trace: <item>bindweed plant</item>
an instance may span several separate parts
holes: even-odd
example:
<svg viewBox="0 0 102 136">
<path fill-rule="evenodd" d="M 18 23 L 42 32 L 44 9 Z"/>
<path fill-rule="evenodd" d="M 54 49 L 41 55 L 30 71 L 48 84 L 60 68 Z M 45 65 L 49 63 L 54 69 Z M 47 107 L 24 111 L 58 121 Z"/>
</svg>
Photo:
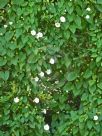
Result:
<svg viewBox="0 0 102 136">
<path fill-rule="evenodd" d="M 102 136 L 102 0 L 18 0 L 0 0 L 0 136 Z"/>
</svg>

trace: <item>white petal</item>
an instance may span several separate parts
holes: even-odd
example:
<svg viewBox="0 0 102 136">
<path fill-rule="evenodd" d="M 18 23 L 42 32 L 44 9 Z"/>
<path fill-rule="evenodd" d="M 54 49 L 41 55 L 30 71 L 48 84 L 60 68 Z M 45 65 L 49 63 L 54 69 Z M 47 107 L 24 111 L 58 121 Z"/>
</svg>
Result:
<svg viewBox="0 0 102 136">
<path fill-rule="evenodd" d="M 91 17 L 88 15 L 86 15 L 86 19 L 89 19 Z"/>
<path fill-rule="evenodd" d="M 60 19 L 61 22 L 65 22 L 66 20 L 64 16 L 61 16 Z"/>
<path fill-rule="evenodd" d="M 35 77 L 35 81 L 38 82 L 39 80 L 39 78 L 37 77 Z"/>
<path fill-rule="evenodd" d="M 13 23 L 14 22 L 9 22 L 9 25 L 12 25 Z"/>
<path fill-rule="evenodd" d="M 95 122 L 97 119 L 98 121 L 98 116 L 96 114 L 94 117 Z"/>
<path fill-rule="evenodd" d="M 44 37 L 43 36 L 43 33 L 39 32 L 37 34 L 37 39 L 40 38 Z"/>
<path fill-rule="evenodd" d="M 58 22 L 56 22 L 55 25 L 58 29 L 60 27 L 60 23 Z"/>
<path fill-rule="evenodd" d="M 85 10 L 90 11 L 91 11 L 91 9 L 89 7 Z"/>
<path fill-rule="evenodd" d="M 44 77 L 44 72 L 40 72 L 39 76 L 40 74 L 40 77 Z"/>
<path fill-rule="evenodd" d="M 54 64 L 55 62 L 55 61 L 52 57 L 49 62 L 50 64 Z"/>
<path fill-rule="evenodd" d="M 49 129 L 49 125 L 47 124 L 45 125 L 44 126 L 44 130 L 48 131 Z"/>
<path fill-rule="evenodd" d="M 36 35 L 36 31 L 34 30 L 32 30 L 31 33 L 31 35 L 35 36 Z"/>
<path fill-rule="evenodd" d="M 51 70 L 49 68 L 46 72 L 48 75 L 51 74 Z"/>
<path fill-rule="evenodd" d="M 42 111 L 45 115 L 47 111 L 48 110 L 44 109 Z"/>
<path fill-rule="evenodd" d="M 19 98 L 17 96 L 15 99 L 14 97 L 14 102 L 17 103 L 19 102 Z"/>
<path fill-rule="evenodd" d="M 39 103 L 39 98 L 36 97 L 33 101 L 33 102 L 38 103 Z"/>
<path fill-rule="evenodd" d="M 4 24 L 4 28 L 7 28 L 9 26 L 5 25 Z"/>
</svg>

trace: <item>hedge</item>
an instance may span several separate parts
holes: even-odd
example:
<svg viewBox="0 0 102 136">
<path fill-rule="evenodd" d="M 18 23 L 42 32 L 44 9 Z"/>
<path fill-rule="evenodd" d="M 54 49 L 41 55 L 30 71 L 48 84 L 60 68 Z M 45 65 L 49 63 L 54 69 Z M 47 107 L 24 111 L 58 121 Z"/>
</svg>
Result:
<svg viewBox="0 0 102 136">
<path fill-rule="evenodd" d="M 0 136 L 102 136 L 102 0 L 18 0 L 0 0 Z"/>
</svg>

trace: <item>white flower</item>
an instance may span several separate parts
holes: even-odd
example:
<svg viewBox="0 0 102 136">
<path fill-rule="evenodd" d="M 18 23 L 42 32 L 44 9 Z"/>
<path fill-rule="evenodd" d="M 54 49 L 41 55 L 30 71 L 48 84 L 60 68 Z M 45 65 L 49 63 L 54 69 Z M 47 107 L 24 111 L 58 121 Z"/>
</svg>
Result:
<svg viewBox="0 0 102 136">
<path fill-rule="evenodd" d="M 35 36 L 36 35 L 36 31 L 34 30 L 32 30 L 31 33 L 31 35 Z"/>
<path fill-rule="evenodd" d="M 55 61 L 52 57 L 49 62 L 50 64 L 54 64 L 55 62 Z"/>
<path fill-rule="evenodd" d="M 55 25 L 58 29 L 60 27 L 60 23 L 58 22 L 56 22 Z"/>
<path fill-rule="evenodd" d="M 45 115 L 47 111 L 46 110 L 46 109 L 43 109 L 42 111 Z"/>
<path fill-rule="evenodd" d="M 58 114 L 59 114 L 59 111 L 55 112 Z"/>
<path fill-rule="evenodd" d="M 13 23 L 14 22 L 9 22 L 9 25 L 12 25 Z"/>
<path fill-rule="evenodd" d="M 97 119 L 98 121 L 98 116 L 96 114 L 94 117 L 95 122 Z"/>
<path fill-rule="evenodd" d="M 51 70 L 49 69 L 45 72 L 49 75 L 51 74 Z"/>
<path fill-rule="evenodd" d="M 89 7 L 85 10 L 90 11 L 91 9 Z"/>
<path fill-rule="evenodd" d="M 65 11 L 66 12 L 67 12 L 66 8 Z"/>
<path fill-rule="evenodd" d="M 89 19 L 91 17 L 88 15 L 86 15 L 86 19 Z"/>
<path fill-rule="evenodd" d="M 61 16 L 60 19 L 61 22 L 65 22 L 66 20 L 64 16 Z"/>
<path fill-rule="evenodd" d="M 40 32 L 38 32 L 36 37 L 38 38 L 36 39 L 43 37 L 43 34 Z"/>
<path fill-rule="evenodd" d="M 39 80 L 39 79 L 40 78 L 36 77 L 34 78 L 37 83 Z"/>
<path fill-rule="evenodd" d="M 45 125 L 44 126 L 44 130 L 48 131 L 49 129 L 49 125 L 47 124 Z"/>
<path fill-rule="evenodd" d="M 4 28 L 7 28 L 9 26 L 5 25 L 4 24 Z"/>
<path fill-rule="evenodd" d="M 4 33 L 0 33 L 0 36 L 4 35 L 2 34 Z"/>
<path fill-rule="evenodd" d="M 38 103 L 39 103 L 39 98 L 36 97 L 33 101 L 33 102 Z"/>
<path fill-rule="evenodd" d="M 59 83 L 58 79 L 56 82 L 55 80 L 55 84 L 58 84 Z"/>
<path fill-rule="evenodd" d="M 41 71 L 39 75 L 41 76 L 39 77 L 44 77 L 44 72 Z"/>
<path fill-rule="evenodd" d="M 14 102 L 17 103 L 19 102 L 19 98 L 17 96 L 15 99 L 14 97 Z"/>
</svg>

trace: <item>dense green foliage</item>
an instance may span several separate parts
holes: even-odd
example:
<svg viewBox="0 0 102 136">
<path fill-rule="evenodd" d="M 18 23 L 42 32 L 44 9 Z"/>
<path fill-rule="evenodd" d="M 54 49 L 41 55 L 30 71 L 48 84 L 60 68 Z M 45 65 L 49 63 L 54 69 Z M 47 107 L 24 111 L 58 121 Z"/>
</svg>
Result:
<svg viewBox="0 0 102 136">
<path fill-rule="evenodd" d="M 102 136 L 102 0 L 0 0 L 0 136 Z"/>
</svg>

